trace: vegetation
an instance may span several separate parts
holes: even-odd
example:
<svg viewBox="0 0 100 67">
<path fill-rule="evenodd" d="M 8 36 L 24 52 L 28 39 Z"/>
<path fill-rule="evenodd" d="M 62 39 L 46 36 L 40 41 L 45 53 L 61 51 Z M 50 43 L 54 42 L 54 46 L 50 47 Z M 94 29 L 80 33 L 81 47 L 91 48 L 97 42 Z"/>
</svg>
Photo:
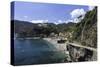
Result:
<svg viewBox="0 0 100 67">
<path fill-rule="evenodd" d="M 18 37 L 41 37 L 39 36 L 43 37 L 47 37 L 51 35 L 53 32 L 55 36 L 56 33 L 58 36 L 61 31 L 62 33 L 65 32 L 70 31 L 70 29 L 71 27 L 69 26 L 72 26 L 76 23 L 72 23 L 64 24 L 66 23 L 62 24 L 59 24 L 57 25 L 53 23 L 38 23 L 34 24 L 36 23 L 30 23 L 30 22 L 15 20 L 10 21 L 13 23 L 14 23 L 14 32 L 18 34 Z"/>
<path fill-rule="evenodd" d="M 79 42 L 83 45 L 93 47 L 95 47 L 96 49 L 97 45 L 97 7 L 96 7 L 91 11 L 87 12 L 83 20 L 80 21 L 82 22 L 77 23 L 75 27 L 73 28 L 75 28 L 74 31 L 72 40 Z"/>
</svg>

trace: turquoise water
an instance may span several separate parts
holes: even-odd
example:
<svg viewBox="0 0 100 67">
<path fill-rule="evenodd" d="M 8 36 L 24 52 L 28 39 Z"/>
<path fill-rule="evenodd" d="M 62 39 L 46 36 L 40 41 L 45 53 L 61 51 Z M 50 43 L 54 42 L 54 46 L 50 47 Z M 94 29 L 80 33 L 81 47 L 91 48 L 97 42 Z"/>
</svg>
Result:
<svg viewBox="0 0 100 67">
<path fill-rule="evenodd" d="M 65 54 L 61 51 L 56 51 L 56 48 L 51 44 L 41 39 L 22 39 L 24 40 L 19 39 L 15 39 L 14 42 L 14 64 L 16 65 L 20 65 L 35 64 L 41 64 L 56 63 L 60 63 L 64 60 L 65 56 Z"/>
</svg>

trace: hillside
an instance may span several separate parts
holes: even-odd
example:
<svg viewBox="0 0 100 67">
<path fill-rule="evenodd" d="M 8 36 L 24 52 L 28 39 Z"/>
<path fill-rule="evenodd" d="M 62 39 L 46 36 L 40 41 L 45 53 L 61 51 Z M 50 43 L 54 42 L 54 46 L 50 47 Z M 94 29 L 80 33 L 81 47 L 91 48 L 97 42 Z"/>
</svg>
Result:
<svg viewBox="0 0 100 67">
<path fill-rule="evenodd" d="M 49 36 L 50 36 L 51 33 L 59 34 L 61 31 L 62 33 L 65 32 L 69 31 L 69 28 L 73 26 L 74 25 L 76 24 L 71 22 L 69 23 L 64 23 L 56 25 L 57 24 L 51 23 L 33 23 L 25 21 L 16 20 L 12 20 L 11 23 L 14 23 L 14 33 L 17 33 L 18 35 L 18 37 L 27 37 L 38 36 L 42 36 L 40 35 L 48 37 Z"/>
<path fill-rule="evenodd" d="M 95 7 L 92 11 L 88 11 L 85 16 L 83 20 L 80 22 L 76 24 L 75 29 L 74 31 L 72 40 L 75 41 L 79 42 L 83 45 L 91 47 L 97 48 L 97 7 Z"/>
</svg>

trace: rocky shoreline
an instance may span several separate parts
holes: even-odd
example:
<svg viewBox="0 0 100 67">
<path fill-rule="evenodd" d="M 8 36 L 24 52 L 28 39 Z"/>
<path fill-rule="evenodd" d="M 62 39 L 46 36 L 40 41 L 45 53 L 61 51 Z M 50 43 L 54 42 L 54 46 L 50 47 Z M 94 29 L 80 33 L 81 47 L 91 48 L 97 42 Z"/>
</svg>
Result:
<svg viewBox="0 0 100 67">
<path fill-rule="evenodd" d="M 43 38 L 43 40 L 45 40 L 54 45 L 55 48 L 60 51 L 65 51 L 66 49 L 66 43 L 61 43 L 63 44 L 56 43 L 58 42 L 56 41 L 60 39 L 55 39 L 53 38 L 54 39 L 50 38 Z"/>
<path fill-rule="evenodd" d="M 93 51 L 85 48 L 74 46 L 71 45 L 66 42 L 66 43 L 61 44 L 57 43 L 57 39 L 58 41 L 59 39 L 45 38 L 42 38 L 45 40 L 49 42 L 54 45 L 55 48 L 56 46 L 57 50 L 62 51 L 64 51 L 67 57 L 68 58 L 64 58 L 68 61 L 66 62 L 75 62 L 88 61 L 96 61 L 97 59 L 97 51 Z"/>
</svg>

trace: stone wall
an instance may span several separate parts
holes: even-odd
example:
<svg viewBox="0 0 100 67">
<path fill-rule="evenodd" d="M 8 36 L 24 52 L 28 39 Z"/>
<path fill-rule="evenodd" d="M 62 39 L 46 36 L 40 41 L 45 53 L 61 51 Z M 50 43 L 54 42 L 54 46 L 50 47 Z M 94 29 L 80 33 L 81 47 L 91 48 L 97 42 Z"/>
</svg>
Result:
<svg viewBox="0 0 100 67">
<path fill-rule="evenodd" d="M 97 59 L 97 53 L 91 50 L 79 47 L 73 46 L 69 44 L 69 45 L 66 46 L 67 51 L 69 51 L 69 55 L 71 59 L 72 62 L 74 62 L 81 61 L 79 62 L 84 61 L 96 61 Z"/>
</svg>

